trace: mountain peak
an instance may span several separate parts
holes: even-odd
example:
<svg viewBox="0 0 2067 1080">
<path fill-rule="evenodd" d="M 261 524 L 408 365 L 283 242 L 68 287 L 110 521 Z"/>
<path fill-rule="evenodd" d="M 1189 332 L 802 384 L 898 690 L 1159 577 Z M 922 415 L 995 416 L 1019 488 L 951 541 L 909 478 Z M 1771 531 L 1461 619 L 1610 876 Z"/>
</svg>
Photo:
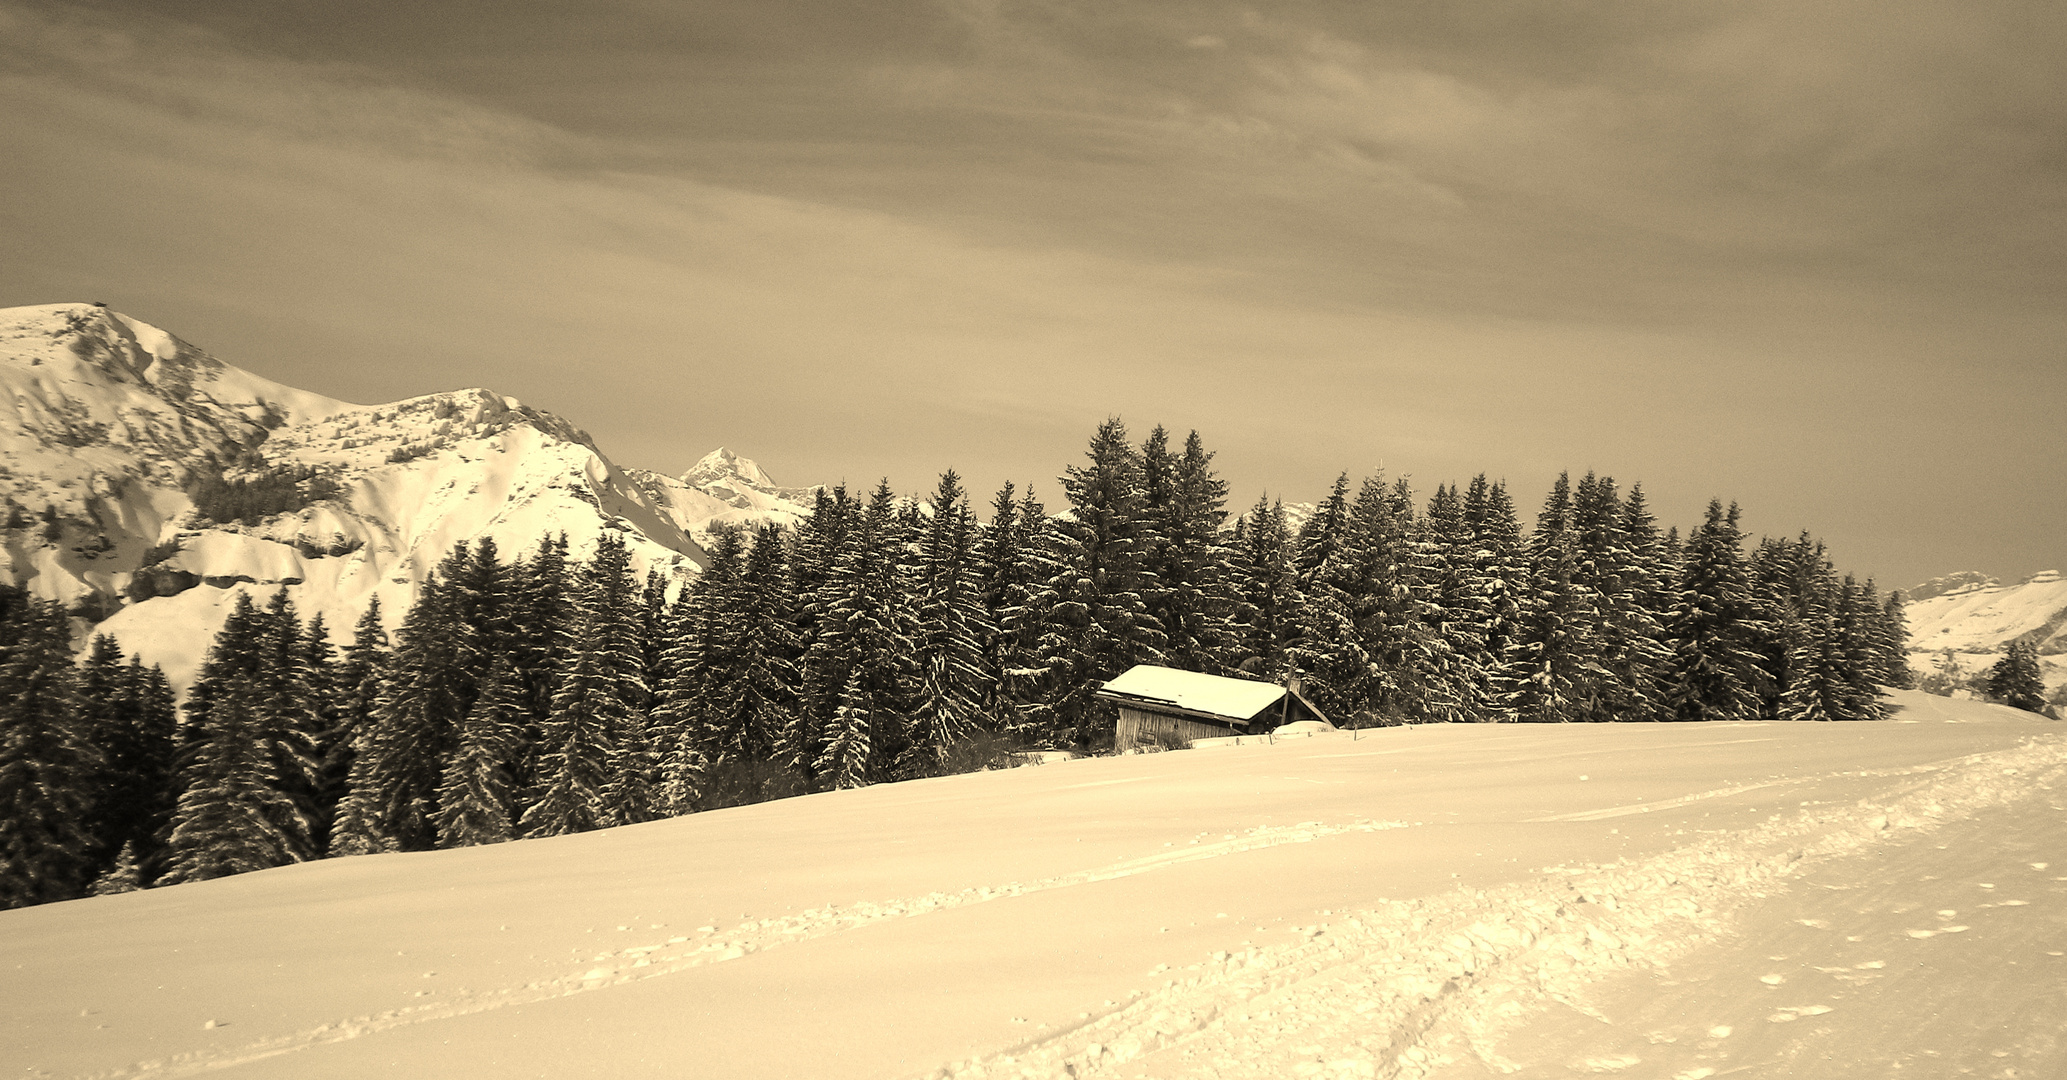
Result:
<svg viewBox="0 0 2067 1080">
<path fill-rule="evenodd" d="M 698 487 L 729 481 L 739 481 L 756 488 L 773 489 L 775 484 L 754 461 L 740 456 L 722 446 L 705 456 L 681 477 L 684 483 Z"/>
</svg>

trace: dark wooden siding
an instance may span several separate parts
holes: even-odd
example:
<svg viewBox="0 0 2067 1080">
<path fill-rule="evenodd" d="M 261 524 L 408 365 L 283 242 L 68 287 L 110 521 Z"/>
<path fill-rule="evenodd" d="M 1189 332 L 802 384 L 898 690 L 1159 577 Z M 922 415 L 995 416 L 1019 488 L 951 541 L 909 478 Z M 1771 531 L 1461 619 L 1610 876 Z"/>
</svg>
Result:
<svg viewBox="0 0 2067 1080">
<path fill-rule="evenodd" d="M 1240 733 L 1235 728 L 1121 706 L 1119 710 L 1120 717 L 1116 729 L 1115 748 L 1123 751 L 1142 746 L 1155 745 L 1158 735 L 1167 734 L 1186 741 L 1227 736 Z"/>
</svg>

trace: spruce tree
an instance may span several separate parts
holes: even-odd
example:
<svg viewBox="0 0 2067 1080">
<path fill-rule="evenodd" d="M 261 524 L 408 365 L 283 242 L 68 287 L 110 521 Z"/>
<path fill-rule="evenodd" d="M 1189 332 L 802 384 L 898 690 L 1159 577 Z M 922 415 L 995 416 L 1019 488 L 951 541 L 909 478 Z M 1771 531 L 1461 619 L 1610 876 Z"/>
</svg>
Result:
<svg viewBox="0 0 2067 1080">
<path fill-rule="evenodd" d="M 983 603 L 981 567 L 977 551 L 977 527 L 956 473 L 945 471 L 932 498 L 933 514 L 921 533 L 912 564 L 912 586 L 916 591 L 913 634 L 915 676 L 910 708 L 911 737 L 905 760 L 895 765 L 899 776 L 921 776 L 940 770 L 954 745 L 984 727 L 985 642 L 996 634 Z"/>
<path fill-rule="evenodd" d="M 1436 637 L 1437 664 L 1428 674 L 1442 691 L 1430 697 L 1427 719 L 1442 722 L 1476 722 L 1489 713 L 1492 672 L 1485 662 L 1485 595 L 1475 574 L 1474 543 L 1462 496 L 1455 486 L 1439 486 L 1429 505 L 1419 543 L 1420 575 L 1427 593 L 1430 633 Z"/>
<path fill-rule="evenodd" d="M 656 764 L 638 705 L 644 698 L 643 594 L 631 571 L 629 551 L 619 533 L 604 531 L 578 582 L 578 627 L 567 657 L 557 665 L 562 673 L 542 735 L 537 799 L 520 818 L 526 836 L 557 835 L 648 820 L 653 816 L 652 784 Z"/>
<path fill-rule="evenodd" d="M 464 593 L 472 556 L 468 545 L 462 542 L 428 576 L 398 630 L 381 697 L 376 701 L 350 777 L 352 809 L 348 831 L 353 837 L 339 853 L 362 850 L 428 850 L 436 847 L 436 801 L 445 763 L 458 743 L 459 727 L 478 693 L 473 665 L 481 653 L 464 619 L 471 602 Z"/>
<path fill-rule="evenodd" d="M 108 870 L 126 847 L 142 884 L 161 867 L 159 835 L 167 824 L 171 807 L 177 716 L 161 672 L 143 667 L 139 658 L 124 662 L 119 645 L 108 634 L 95 635 L 79 674 L 80 721 L 105 765 L 98 783 L 94 827 L 100 870 Z"/>
<path fill-rule="evenodd" d="M 2017 639 L 2011 641 L 2005 649 L 2005 656 L 1991 668 L 1987 682 L 1987 692 L 1991 699 L 2014 708 L 2040 713 L 2046 709 L 2043 681 L 2035 647 L 2029 640 Z"/>
<path fill-rule="evenodd" d="M 1296 584 L 1288 526 L 1281 502 L 1272 502 L 1266 494 L 1239 523 L 1230 544 L 1228 575 L 1231 597 L 1231 652 L 1226 666 L 1261 681 L 1279 682 L 1290 673 L 1290 650 L 1296 638 L 1298 621 L 1305 601 Z"/>
<path fill-rule="evenodd" d="M 1388 488 L 1377 476 L 1367 478 L 1351 508 L 1350 536 L 1355 626 L 1371 665 L 1363 694 L 1366 708 L 1374 715 L 1392 722 L 1421 721 L 1453 714 L 1459 698 L 1439 677 L 1448 666 L 1447 643 L 1433 631 L 1441 618 L 1432 610 L 1425 576 L 1432 571 L 1414 512 L 1412 492 L 1403 477 Z"/>
<path fill-rule="evenodd" d="M 7 642 L 0 656 L 0 908 L 14 908 L 77 897 L 84 894 L 97 868 L 98 845 L 92 829 L 96 814 L 93 788 L 106 767 L 79 714 L 68 627 L 61 604 L 32 601 L 13 608 L 0 632 Z"/>
<path fill-rule="evenodd" d="M 522 680 L 506 655 L 495 660 L 475 702 L 462 725 L 458 747 L 446 765 L 440 785 L 437 814 L 439 846 L 449 848 L 502 842 L 514 838 L 515 805 L 512 760 L 527 713 Z"/>
<path fill-rule="evenodd" d="M 1909 635 L 1906 617 L 1906 598 L 1901 590 L 1890 591 L 1884 606 L 1881 622 L 1884 654 L 1882 682 L 1893 689 L 1915 689 L 1916 676 L 1908 661 L 1908 643 Z"/>
<path fill-rule="evenodd" d="M 1061 481 L 1070 503 L 1070 512 L 1055 521 L 1055 570 L 1035 601 L 1048 620 L 1037 649 L 1041 663 L 1049 672 L 1053 714 L 1058 736 L 1085 751 L 1108 745 L 1118 714 L 1092 696 L 1107 681 L 1138 664 L 1160 662 L 1167 637 L 1145 601 L 1158 587 L 1147 561 L 1144 479 L 1140 457 L 1128 441 L 1124 423 L 1113 417 L 1099 426 L 1086 453 L 1088 464 L 1069 467 Z"/>
<path fill-rule="evenodd" d="M 1568 474 L 1559 474 L 1529 539 L 1530 585 L 1516 638 L 1512 641 L 1498 682 L 1504 688 L 1506 712 L 1523 722 L 1567 722 L 1595 718 L 1600 675 L 1597 634 L 1600 610 L 1597 594 L 1580 580 L 1580 552 L 1573 520 L 1574 509 Z"/>
<path fill-rule="evenodd" d="M 839 559 L 820 591 L 825 613 L 805 661 L 807 694 L 821 720 L 822 739 L 810 766 L 818 786 L 851 786 L 883 780 L 911 743 L 908 711 L 918 672 L 914 661 L 916 625 L 906 567 L 901 562 L 905 527 L 886 482 L 878 487 L 852 530 Z"/>
<path fill-rule="evenodd" d="M 1189 432 L 1182 452 L 1167 459 L 1168 481 L 1147 484 L 1153 541 L 1148 568 L 1158 582 L 1149 609 L 1165 633 L 1163 664 L 1185 670 L 1218 673 L 1229 645 L 1229 606 L 1224 573 L 1226 554 L 1222 547 L 1221 528 L 1225 521 L 1227 485 L 1212 472 L 1212 457 L 1196 431 Z"/>
<path fill-rule="evenodd" d="M 1665 621 L 1672 652 L 1663 666 L 1661 681 L 1665 719 L 1684 721 L 1756 719 L 1760 714 L 1761 670 L 1753 636 L 1762 629 L 1755 620 L 1755 606 L 1734 505 L 1726 512 L 1719 500 L 1711 502 L 1703 525 L 1695 529 L 1686 540 L 1677 600 Z"/>
<path fill-rule="evenodd" d="M 1602 663 L 1613 679 L 1613 698 L 1608 704 L 1616 720 L 1649 721 L 1661 718 L 1659 676 L 1668 654 L 1664 624 L 1672 575 L 1663 563 L 1662 542 L 1640 484 L 1636 484 L 1622 503 L 1620 526 L 1613 535 L 1618 547 L 1608 559 L 1612 574 L 1603 587 L 1607 621 L 1603 631 Z"/>
<path fill-rule="evenodd" d="M 317 787 L 319 805 L 328 807 L 332 821 L 327 852 L 332 855 L 364 854 L 384 849 L 379 822 L 379 806 L 369 765 L 361 764 L 374 728 L 374 718 L 391 658 L 379 598 L 376 594 L 355 626 L 352 643 L 347 647 L 334 679 L 337 697 L 333 728 L 325 734 Z"/>
<path fill-rule="evenodd" d="M 1484 617 L 1484 661 L 1495 675 L 1505 670 L 1524 630 L 1523 621 L 1531 587 L 1529 567 L 1518 521 L 1504 483 L 1487 483 L 1483 473 L 1474 480 L 1465 500 L 1467 523 L 1472 525 L 1475 545 L 1473 575 Z M 1505 721 L 1516 719 L 1507 705 L 1507 684 L 1495 682 L 1492 707 L 1482 719 Z"/>
<path fill-rule="evenodd" d="M 317 855 L 315 814 L 310 798 L 315 769 L 300 645 L 302 630 L 283 594 L 262 612 L 247 593 L 242 593 L 211 647 L 188 700 L 190 734 L 168 846 L 167 884 L 202 880 L 304 861 Z"/>
<path fill-rule="evenodd" d="M 828 790 L 842 790 L 868 786 L 875 777 L 873 734 L 877 723 L 874 715 L 875 695 L 864 683 L 862 671 L 853 670 L 838 697 L 839 703 L 828 729 L 826 741 L 813 768 Z"/>
</svg>

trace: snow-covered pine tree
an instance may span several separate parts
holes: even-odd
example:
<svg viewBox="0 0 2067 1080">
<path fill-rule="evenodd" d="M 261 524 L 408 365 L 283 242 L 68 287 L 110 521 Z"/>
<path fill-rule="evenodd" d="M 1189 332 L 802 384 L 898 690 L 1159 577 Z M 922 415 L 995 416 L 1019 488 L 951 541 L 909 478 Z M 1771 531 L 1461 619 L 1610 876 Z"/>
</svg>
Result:
<svg viewBox="0 0 2067 1080">
<path fill-rule="evenodd" d="M 1546 500 L 1529 540 L 1530 584 L 1517 638 L 1511 643 L 1498 683 L 1505 689 L 1505 711 L 1522 722 L 1567 722 L 1592 719 L 1599 676 L 1597 632 L 1600 606 L 1595 593 L 1578 580 L 1579 553 L 1573 521 L 1573 501 L 1568 474 L 1561 473 Z"/>
<path fill-rule="evenodd" d="M 1900 589 L 1889 592 L 1882 611 L 1883 684 L 1895 689 L 1915 689 L 1916 676 L 1908 661 L 1909 632 L 1906 616 L 1906 597 Z"/>
<path fill-rule="evenodd" d="M 1226 519 L 1227 484 L 1213 473 L 1212 456 L 1195 430 L 1188 434 L 1181 454 L 1163 454 L 1160 468 L 1168 475 L 1158 482 L 1151 450 L 1164 435 L 1159 426 L 1143 450 L 1152 544 L 1149 568 L 1158 583 L 1149 610 L 1164 630 L 1163 664 L 1185 670 L 1218 673 L 1228 648 L 1229 601 L 1224 576 L 1225 555 L 1220 530 Z"/>
<path fill-rule="evenodd" d="M 1847 574 L 1839 591 L 1836 610 L 1837 650 L 1842 662 L 1843 708 L 1837 719 L 1854 720 L 1883 720 L 1889 715 L 1881 683 L 1886 673 L 1887 640 L 1881 604 L 1871 583 L 1860 583 Z"/>
<path fill-rule="evenodd" d="M 381 698 L 376 701 L 351 774 L 349 841 L 340 851 L 429 850 L 436 846 L 436 798 L 446 762 L 457 744 L 459 727 L 478 694 L 476 676 L 468 666 L 479 658 L 479 647 L 464 618 L 472 603 L 463 590 L 472 561 L 469 546 L 462 541 L 426 579 L 397 633 Z"/>
<path fill-rule="evenodd" d="M 330 639 L 325 618 L 319 613 L 310 619 L 302 636 L 304 677 L 310 717 L 315 725 L 310 739 L 314 769 L 310 776 L 309 797 L 316 819 L 316 848 L 319 853 L 327 850 L 338 802 L 344 793 L 329 782 L 326 766 L 336 752 L 330 741 L 343 726 L 347 695 L 336 647 Z"/>
<path fill-rule="evenodd" d="M 79 705 L 81 726 L 103 757 L 104 769 L 98 781 L 93 833 L 98 847 L 97 872 L 108 871 L 126 846 L 141 884 L 149 881 L 140 875 L 159 869 L 160 833 L 170 817 L 177 717 L 161 672 L 143 668 L 139 659 L 124 661 L 119 644 L 110 635 L 96 634 L 79 672 Z"/>
<path fill-rule="evenodd" d="M 1663 719 L 1685 721 L 1754 719 L 1760 716 L 1761 668 L 1754 644 L 1757 612 L 1734 505 L 1726 512 L 1718 499 L 1710 502 L 1704 523 L 1690 534 L 1684 546 L 1678 597 L 1664 624 L 1672 650 L 1661 673 Z"/>
<path fill-rule="evenodd" d="M 1050 703 L 1059 734 L 1080 750 L 1108 745 L 1118 714 L 1092 697 L 1098 687 L 1136 664 L 1160 661 L 1167 634 L 1149 611 L 1145 597 L 1158 588 L 1147 562 L 1145 500 L 1141 459 L 1129 441 L 1124 424 L 1115 416 L 1099 426 L 1086 453 L 1088 464 L 1068 467 L 1061 481 L 1071 510 L 1054 522 L 1055 571 L 1034 602 L 1048 614 L 1038 648 L 1041 666 L 1050 671 Z"/>
<path fill-rule="evenodd" d="M 794 722 L 797 705 L 796 601 L 789 584 L 787 539 L 782 529 L 769 523 L 753 534 L 750 547 L 743 532 L 725 529 L 709 547 L 710 564 L 684 592 L 667 630 L 669 640 L 651 730 L 661 765 L 661 803 L 672 813 L 755 801 L 790 791 L 798 785 L 787 763 L 777 763 L 779 738 Z"/>
<path fill-rule="evenodd" d="M 743 630 L 736 688 L 743 753 L 755 763 L 775 762 L 777 742 L 798 708 L 800 637 L 796 627 L 797 599 L 790 574 L 788 535 L 782 527 L 766 522 L 756 530 L 740 576 Z"/>
<path fill-rule="evenodd" d="M 813 510 L 792 537 L 790 563 L 793 590 L 798 602 L 795 622 L 800 652 L 798 704 L 789 721 L 777 738 L 776 760 L 813 788 L 817 786 L 813 770 L 821 749 L 825 726 L 832 718 L 845 677 L 844 670 L 828 674 L 827 663 L 838 664 L 837 650 L 819 644 L 828 629 L 824 619 L 832 598 L 829 581 L 858 524 L 860 509 L 841 484 L 829 490 L 822 488 L 816 493 Z"/>
<path fill-rule="evenodd" d="M 1835 623 L 1824 604 L 1816 602 L 1805 616 L 1791 609 L 1782 609 L 1778 619 L 1778 637 L 1786 646 L 1785 673 L 1776 708 L 1777 719 L 1792 721 L 1827 721 L 1834 718 L 1830 709 L 1832 683 L 1825 653 L 1836 637 Z"/>
<path fill-rule="evenodd" d="M 96 633 L 89 643 L 88 652 L 77 671 L 75 709 L 78 728 L 101 755 L 102 769 L 89 785 L 94 794 L 94 813 L 87 829 L 93 840 L 92 875 L 98 875 L 110 867 L 126 841 L 135 833 L 135 804 L 139 795 L 135 778 L 128 773 L 134 754 L 125 753 L 133 725 L 126 711 L 130 703 L 123 692 L 125 665 L 120 645 L 109 635 Z"/>
<path fill-rule="evenodd" d="M 283 594 L 262 611 L 242 592 L 211 648 L 188 699 L 189 735 L 180 778 L 182 789 L 172 818 L 165 883 L 196 881 L 305 861 L 317 855 L 314 809 L 309 797 L 315 773 L 300 624 Z"/>
<path fill-rule="evenodd" d="M 684 587 L 662 621 L 658 682 L 652 686 L 653 706 L 647 721 L 648 736 L 658 763 L 653 796 L 655 814 L 663 817 L 684 815 L 700 808 L 707 771 L 701 715 L 704 700 L 705 672 L 702 659 L 703 633 L 708 596 L 715 584 L 737 572 L 737 539 L 735 530 L 720 529 L 713 543 L 705 545 L 707 561 L 702 571 Z"/>
<path fill-rule="evenodd" d="M 527 714 L 522 681 L 506 654 L 495 659 L 479 694 L 462 725 L 458 747 L 446 764 L 439 792 L 436 822 L 440 847 L 450 848 L 502 842 L 514 838 L 515 806 L 512 760 Z"/>
<path fill-rule="evenodd" d="M 1482 719 L 1490 721 L 1510 721 L 1516 718 L 1506 705 L 1506 685 L 1497 681 L 1523 631 L 1524 610 L 1530 594 L 1529 566 L 1519 524 L 1504 483 L 1488 483 L 1483 473 L 1475 478 L 1465 498 L 1466 520 L 1474 531 L 1473 583 L 1481 598 L 1478 605 L 1484 613 L 1485 661 L 1494 675 L 1492 704 Z"/>
<path fill-rule="evenodd" d="M 2019 638 L 2007 643 L 2004 658 L 1991 667 L 1987 680 L 1987 691 L 1990 698 L 2009 707 L 2042 713 L 2046 708 L 2042 675 L 2035 646 L 2030 641 Z"/>
<path fill-rule="evenodd" d="M 980 558 L 983 567 L 985 607 L 996 629 L 987 652 L 995 682 L 985 705 L 997 729 L 1022 745 L 1049 745 L 1057 728 L 1049 704 L 1051 678 L 1039 655 L 1040 638 L 1046 618 L 1042 585 L 1054 576 L 1054 529 L 1044 505 L 1030 485 L 1014 505 L 1009 482 L 996 498 L 993 520 L 981 541 Z"/>
<path fill-rule="evenodd" d="M 1366 707 L 1376 716 L 1391 722 L 1424 721 L 1436 715 L 1453 715 L 1456 694 L 1437 679 L 1446 662 L 1445 643 L 1434 631 L 1441 618 L 1433 609 L 1424 575 L 1429 570 L 1414 511 L 1413 493 L 1404 477 L 1388 487 L 1376 476 L 1367 479 L 1351 507 L 1350 542 L 1354 549 L 1357 634 L 1371 663 L 1366 684 Z"/>
<path fill-rule="evenodd" d="M 513 665 L 523 683 L 528 716 L 521 735 L 515 778 L 520 791 L 527 790 L 534 780 L 537 764 L 537 740 L 550 711 L 559 673 L 554 664 L 567 653 L 577 620 L 566 533 L 541 538 L 538 548 L 513 576 L 512 585 L 516 626 L 510 644 Z"/>
<path fill-rule="evenodd" d="M 177 795 L 178 707 L 175 692 L 159 665 L 143 666 L 140 655 L 132 654 L 124 675 L 121 691 L 125 701 L 124 714 L 133 726 L 124 754 L 130 757 L 130 764 L 123 766 L 123 773 L 132 778 L 141 797 L 129 840 L 134 852 L 141 887 L 155 882 L 165 866 L 166 841 Z"/>
<path fill-rule="evenodd" d="M 845 548 L 820 592 L 826 610 L 805 661 L 807 694 L 820 703 L 822 741 L 810 767 L 819 786 L 854 786 L 883 779 L 910 742 L 908 709 L 916 680 L 913 593 L 903 562 L 904 528 L 887 481 L 878 486 L 850 533 Z"/>
<path fill-rule="evenodd" d="M 1369 535 L 1351 518 L 1347 497 L 1348 474 L 1342 473 L 1327 496 L 1299 530 L 1292 550 L 1291 573 L 1301 602 L 1293 609 L 1285 654 L 1290 667 L 1302 677 L 1303 693 L 1326 715 L 1357 727 L 1367 722 L 1376 668 L 1361 636 L 1357 618 L 1366 606 L 1370 584 L 1366 578 Z M 1384 510 L 1383 490 L 1379 489 L 1380 507 Z"/>
<path fill-rule="evenodd" d="M 1613 707 L 1619 710 L 1619 719 L 1630 721 L 1659 720 L 1661 710 L 1659 676 L 1668 653 L 1663 619 L 1669 607 L 1669 584 L 1674 578 L 1664 563 L 1661 539 L 1640 483 L 1636 484 L 1623 501 L 1618 540 L 1622 545 L 1615 590 L 1607 596 L 1610 616 L 1602 662 L 1614 676 L 1620 697 Z"/>
<path fill-rule="evenodd" d="M 840 692 L 834 716 L 827 727 L 827 738 L 813 769 L 828 790 L 843 790 L 861 787 L 872 783 L 875 775 L 872 734 L 876 725 L 874 696 L 864 685 L 861 670 L 854 669 Z"/>
<path fill-rule="evenodd" d="M 577 582 L 578 626 L 567 656 L 556 665 L 562 673 L 541 738 L 538 797 L 520 818 L 526 836 L 557 835 L 648 820 L 654 816 L 651 787 L 657 765 L 638 705 L 644 698 L 643 593 L 630 568 L 630 555 L 623 537 L 605 530 Z"/>
<path fill-rule="evenodd" d="M 1591 721 L 1644 721 L 1652 719 L 1656 701 L 1656 671 L 1664 656 L 1662 627 L 1650 607 L 1657 588 L 1638 544 L 1655 542 L 1654 536 L 1640 541 L 1630 529 L 1653 529 L 1639 489 L 1632 490 L 1635 518 L 1619 493 L 1614 478 L 1587 473 L 1573 493 L 1572 523 L 1575 558 L 1574 579 L 1593 608 L 1590 660 L 1596 670 L 1579 718 Z"/>
<path fill-rule="evenodd" d="M 318 803 L 332 808 L 328 853 L 335 856 L 370 853 L 384 849 L 379 828 L 379 810 L 370 770 L 359 762 L 373 730 L 376 706 L 381 697 L 391 657 L 380 602 L 376 594 L 355 626 L 352 643 L 346 648 L 335 677 L 338 696 L 334 727 L 323 738 L 324 755 L 318 771 Z"/>
<path fill-rule="evenodd" d="M 96 870 L 97 843 L 92 831 L 95 812 L 93 788 L 105 765 L 79 715 L 68 625 L 62 606 L 54 602 L 27 601 L 12 605 L 0 630 L 0 808 L 0 908 L 16 908 L 84 895 Z"/>
<path fill-rule="evenodd" d="M 668 580 L 658 569 L 649 569 L 643 583 L 640 635 L 643 646 L 643 682 L 647 689 L 647 696 L 640 706 L 642 712 L 650 713 L 655 704 L 655 696 L 664 676 L 661 659 L 665 644 Z"/>
<path fill-rule="evenodd" d="M 1750 640 L 1760 660 L 1763 714 L 1766 718 L 1780 718 L 1781 701 L 1792 678 L 1790 664 L 1801 648 L 1802 635 L 1815 637 L 1815 653 L 1819 656 L 1824 639 L 1821 622 L 1808 614 L 1812 605 L 1825 615 L 1834 612 L 1836 577 L 1822 546 L 1804 531 L 1796 541 L 1764 537 L 1753 550 L 1748 563 L 1759 620 L 1767 629 Z"/>
<path fill-rule="evenodd" d="M 919 537 L 911 566 L 916 607 L 913 634 L 915 674 L 910 707 L 910 741 L 903 760 L 893 766 L 897 776 L 929 776 L 943 767 L 953 746 L 985 727 L 985 643 L 997 633 L 983 602 L 983 581 L 977 549 L 977 527 L 956 473 L 951 469 L 943 474 L 932 498 L 933 513 Z"/>
<path fill-rule="evenodd" d="M 746 759 L 747 732 L 734 706 L 742 676 L 745 635 L 744 616 L 747 606 L 743 576 L 747 547 L 746 532 L 727 523 L 714 530 L 712 542 L 706 547 L 707 564 L 678 601 L 682 616 L 670 629 L 683 635 L 672 651 L 676 662 L 668 665 L 668 678 L 658 690 L 653 725 L 656 747 L 673 744 L 690 748 L 716 768 Z"/>
<path fill-rule="evenodd" d="M 1351 529 L 1348 491 L 1349 479 L 1346 471 L 1339 474 L 1330 491 L 1298 529 L 1292 546 L 1292 563 L 1295 583 L 1302 595 L 1310 595 L 1316 583 L 1332 564 L 1338 567 L 1342 564 L 1341 551 Z"/>
<path fill-rule="evenodd" d="M 1229 588 L 1233 600 L 1230 626 L 1233 642 L 1226 666 L 1263 681 L 1279 682 L 1290 673 L 1290 650 L 1298 629 L 1296 625 L 1304 600 L 1298 589 L 1291 560 L 1292 544 L 1282 504 L 1265 495 L 1238 524 L 1229 546 L 1228 568 Z"/>
<path fill-rule="evenodd" d="M 1440 722 L 1476 722 L 1488 714 L 1492 672 L 1484 663 L 1485 598 L 1474 573 L 1474 542 L 1461 494 L 1455 486 L 1440 485 L 1429 504 L 1417 542 L 1418 572 L 1427 594 L 1428 630 L 1437 638 L 1436 661 L 1428 676 L 1439 692 L 1429 695 L 1428 719 Z"/>
</svg>

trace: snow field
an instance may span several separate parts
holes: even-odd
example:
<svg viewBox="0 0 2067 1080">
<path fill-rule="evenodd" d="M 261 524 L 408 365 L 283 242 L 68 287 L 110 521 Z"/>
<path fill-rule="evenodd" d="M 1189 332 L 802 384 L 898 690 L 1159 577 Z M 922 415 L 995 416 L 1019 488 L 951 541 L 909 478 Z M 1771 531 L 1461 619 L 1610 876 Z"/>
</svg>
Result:
<svg viewBox="0 0 2067 1080">
<path fill-rule="evenodd" d="M 2067 776 L 2067 744 L 2049 739 L 2009 751 L 1970 756 L 1941 769 L 1888 771 L 1917 778 L 1889 799 L 1799 813 L 1644 859 L 1606 865 L 1544 868 L 1540 877 L 1490 890 L 1472 889 L 1345 912 L 1314 926 L 1293 928 L 1293 942 L 1233 954 L 1218 952 L 1126 1006 L 1065 1034 L 922 1074 L 942 1080 L 1119 1075 L 1249 1077 L 1425 1077 L 1467 1061 L 1507 1074 L 1522 1068 L 1499 1053 L 1501 1038 L 1553 1003 L 1588 1013 L 1580 993 L 1609 972 L 1660 967 L 1727 934 L 1740 911 L 1813 868 L 1899 837 L 2027 797 L 2034 784 L 2056 784 Z M 1769 1019 L 1777 1023 L 1829 1012 L 1827 1005 L 1781 1006 Z M 1627 1055 L 1594 1061 L 1602 1073 L 1638 1063 Z M 1925 933 L 1964 932 L 1964 925 Z"/>
<path fill-rule="evenodd" d="M 855 1077 L 1068 1075 L 1423 1076 L 1525 1058 L 1507 1047 L 1528 1024 L 1590 1005 L 1598 987 L 1716 945 L 1811 874 L 2000 805 L 2025 805 L 2067 754 L 2057 727 L 2008 710 L 1901 694 L 1915 724 L 1457 727 L 1343 734 L 1221 751 L 1098 759 L 808 797 L 599 833 L 476 849 L 332 860 L 216 881 L 0 914 L 0 1057 L 28 1076 L 444 1077 L 597 1076 Z M 1826 1003 L 1790 993 L 1808 977 L 1777 964 L 1744 975 L 1765 1011 L 1732 1024 L 1806 1030 L 1827 1017 L 1801 1011 L 1791 1026 L 1762 1018 Z M 1923 949 L 1980 941 L 1990 927 L 1973 903 L 1942 901 L 1896 930 L 1971 925 L 1974 932 L 1903 940 Z M 1577 1055 L 1606 1062 L 1645 1051 L 1616 1044 Z"/>
</svg>

